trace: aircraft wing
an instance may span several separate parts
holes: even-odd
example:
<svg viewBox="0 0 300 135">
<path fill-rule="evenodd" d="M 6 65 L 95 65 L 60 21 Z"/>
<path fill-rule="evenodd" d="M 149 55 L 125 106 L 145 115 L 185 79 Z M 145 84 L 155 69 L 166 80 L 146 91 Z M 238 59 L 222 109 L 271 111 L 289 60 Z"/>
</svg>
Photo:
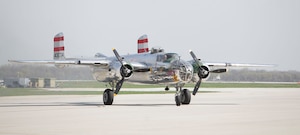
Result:
<svg viewBox="0 0 300 135">
<path fill-rule="evenodd" d="M 8 60 L 9 62 L 18 63 L 38 64 L 46 64 L 63 65 L 80 65 L 91 66 L 104 67 L 108 67 L 111 63 L 112 61 L 108 59 L 83 59 L 69 58 L 71 59 L 59 60 Z M 135 72 L 141 72 L 150 71 L 150 67 L 147 64 L 138 62 L 130 62 L 129 64 L 133 66 Z"/>
<path fill-rule="evenodd" d="M 108 66 L 110 62 L 110 60 L 104 59 L 64 59 L 62 60 L 9 60 L 9 62 L 20 63 L 37 64 L 47 64 L 64 65 L 80 65 L 97 66 Z"/>
<path fill-rule="evenodd" d="M 219 62 L 203 62 L 203 64 L 208 65 L 210 67 L 272 67 L 275 65 L 267 64 L 257 64 L 241 63 L 235 63 Z"/>
</svg>

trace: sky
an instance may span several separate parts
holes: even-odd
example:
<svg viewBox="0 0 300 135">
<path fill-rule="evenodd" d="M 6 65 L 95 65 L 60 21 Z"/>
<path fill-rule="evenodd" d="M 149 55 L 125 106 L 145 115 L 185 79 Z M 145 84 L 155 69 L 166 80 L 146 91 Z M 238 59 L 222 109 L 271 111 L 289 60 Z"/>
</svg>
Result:
<svg viewBox="0 0 300 135">
<path fill-rule="evenodd" d="M 184 60 L 192 60 L 188 50 L 193 50 L 199 58 L 205 61 L 216 62 L 248 63 L 263 64 L 277 64 L 271 69 L 284 71 L 291 70 L 295 70 L 300 71 L 300 24 L 300 0 L 184 0 L 81 0 L 0 0 L 0 65 L 7 64 L 9 59 L 25 60 L 48 60 L 53 58 L 53 37 L 60 32 L 64 32 L 65 48 L 65 55 L 68 57 L 90 57 L 99 52 L 109 56 L 113 56 L 112 48 L 116 48 L 120 54 L 133 54 L 137 52 L 137 39 L 144 34 L 148 34 L 149 47 L 161 47 L 167 52 L 177 52 Z"/>
</svg>

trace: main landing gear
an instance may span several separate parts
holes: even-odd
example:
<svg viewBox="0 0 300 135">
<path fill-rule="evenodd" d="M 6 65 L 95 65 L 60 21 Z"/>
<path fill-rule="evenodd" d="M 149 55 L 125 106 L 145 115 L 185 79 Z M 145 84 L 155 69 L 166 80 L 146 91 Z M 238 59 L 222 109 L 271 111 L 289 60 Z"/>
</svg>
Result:
<svg viewBox="0 0 300 135">
<path fill-rule="evenodd" d="M 103 99 L 104 105 L 112 105 L 114 97 L 114 93 L 113 90 L 109 89 L 106 89 L 103 94 Z"/>
<path fill-rule="evenodd" d="M 185 105 L 190 104 L 191 98 L 191 94 L 189 90 L 187 89 L 182 89 L 182 85 L 174 87 L 176 88 L 175 101 L 177 106 L 181 106 L 179 105 L 183 104 Z M 115 88 L 115 84 L 113 80 L 111 83 L 108 83 L 111 85 L 112 89 L 106 89 L 103 94 L 103 99 L 104 105 L 111 105 L 113 104 L 114 96 L 117 95 L 122 85 L 123 81 L 123 79 L 118 82 L 117 83 L 116 90 L 111 90 Z"/>
<path fill-rule="evenodd" d="M 113 89 L 106 89 L 103 94 L 103 101 L 105 105 L 112 105 L 114 96 L 118 94 L 122 86 L 125 79 L 125 78 L 129 78 L 132 74 L 133 73 L 133 69 L 129 64 L 125 64 L 123 63 L 123 59 L 114 48 L 113 51 L 117 59 L 120 63 L 121 65 L 120 70 L 121 78 L 120 80 L 116 79 L 111 80 L 110 83 L 109 83 L 112 88 Z"/>
<path fill-rule="evenodd" d="M 124 77 L 122 77 L 122 79 L 117 82 L 113 81 L 112 81 L 108 84 L 113 88 L 111 89 L 106 89 L 103 93 L 103 99 L 104 105 L 112 105 L 114 98 L 114 96 L 118 94 L 121 88 L 124 81 Z"/>
<path fill-rule="evenodd" d="M 175 101 L 177 106 L 180 106 L 182 104 L 190 104 L 191 98 L 191 94 L 189 90 L 187 89 L 182 89 L 181 86 L 179 90 L 177 86 L 176 88 Z M 114 91 L 110 89 L 106 89 L 103 94 L 103 99 L 104 105 L 112 105 L 114 99 L 114 95 L 115 95 Z"/>
</svg>

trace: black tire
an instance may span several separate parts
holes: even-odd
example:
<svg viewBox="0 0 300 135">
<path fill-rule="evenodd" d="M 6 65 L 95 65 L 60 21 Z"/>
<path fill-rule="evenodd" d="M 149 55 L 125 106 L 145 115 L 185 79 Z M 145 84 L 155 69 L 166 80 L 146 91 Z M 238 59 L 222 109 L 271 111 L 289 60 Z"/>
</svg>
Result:
<svg viewBox="0 0 300 135">
<path fill-rule="evenodd" d="M 190 104 L 191 98 L 191 94 L 189 90 L 188 89 L 184 89 L 182 90 L 180 96 L 181 94 L 181 103 L 184 104 Z"/>
<path fill-rule="evenodd" d="M 175 98 L 176 106 L 180 106 L 181 104 L 181 96 L 180 95 L 176 95 Z"/>
<path fill-rule="evenodd" d="M 106 89 L 103 94 L 103 99 L 104 105 L 112 105 L 113 101 L 114 95 L 113 91 L 110 89 Z"/>
</svg>

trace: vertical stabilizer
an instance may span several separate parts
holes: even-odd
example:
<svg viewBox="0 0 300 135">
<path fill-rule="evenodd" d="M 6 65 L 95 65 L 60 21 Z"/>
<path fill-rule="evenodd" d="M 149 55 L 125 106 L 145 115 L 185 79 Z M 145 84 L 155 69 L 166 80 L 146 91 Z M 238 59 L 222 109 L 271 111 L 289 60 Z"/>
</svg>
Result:
<svg viewBox="0 0 300 135">
<path fill-rule="evenodd" d="M 64 50 L 64 36 L 62 32 L 60 34 L 59 32 L 56 36 L 55 34 L 54 41 L 54 60 L 56 60 L 65 59 Z"/>
<path fill-rule="evenodd" d="M 148 40 L 147 35 L 145 35 L 141 36 L 138 40 L 138 53 L 145 53 L 149 52 L 148 44 Z"/>
</svg>

